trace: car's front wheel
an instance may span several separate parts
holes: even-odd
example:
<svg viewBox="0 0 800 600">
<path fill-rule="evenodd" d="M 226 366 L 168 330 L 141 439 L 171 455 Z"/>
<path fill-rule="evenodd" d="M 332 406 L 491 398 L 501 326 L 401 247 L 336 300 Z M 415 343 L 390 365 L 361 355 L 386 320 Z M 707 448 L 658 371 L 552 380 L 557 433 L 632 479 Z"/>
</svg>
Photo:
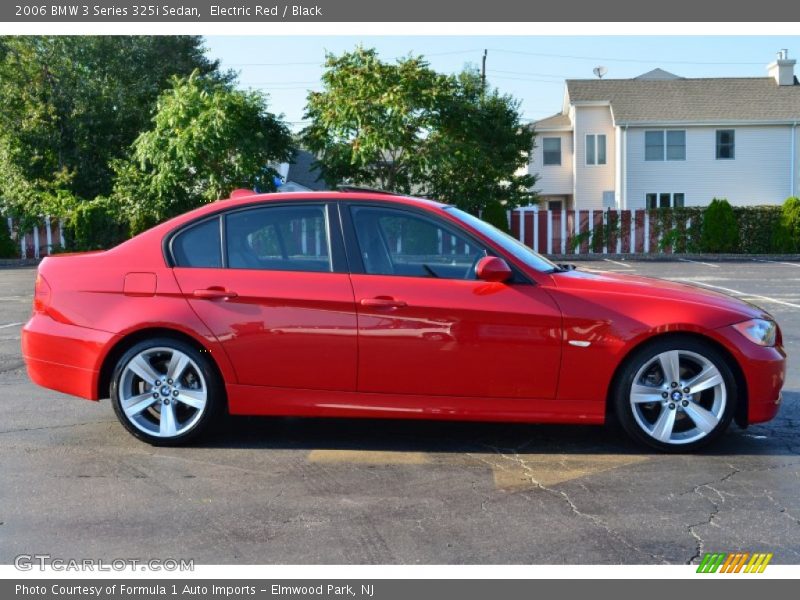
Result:
<svg viewBox="0 0 800 600">
<path fill-rule="evenodd" d="M 724 432 L 731 422 L 739 395 L 735 379 L 727 358 L 710 343 L 691 337 L 675 336 L 656 341 L 637 350 L 627 359 L 617 380 L 613 396 L 617 418 L 625 431 L 636 440 L 662 451 L 685 452 L 694 450 L 712 441 Z"/>
<path fill-rule="evenodd" d="M 120 357 L 113 372 L 110 394 L 115 412 L 122 425 L 136 437 L 154 445 L 179 445 L 198 439 L 217 418 L 224 401 L 224 392 L 219 376 L 208 357 L 187 343 L 172 338 L 160 338 L 140 342 L 132 347 Z"/>
</svg>

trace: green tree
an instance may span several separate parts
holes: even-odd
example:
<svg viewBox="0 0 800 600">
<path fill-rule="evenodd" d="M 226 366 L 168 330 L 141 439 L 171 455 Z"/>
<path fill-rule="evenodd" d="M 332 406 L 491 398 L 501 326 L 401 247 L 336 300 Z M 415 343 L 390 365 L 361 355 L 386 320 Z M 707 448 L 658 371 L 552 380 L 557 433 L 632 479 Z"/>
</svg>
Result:
<svg viewBox="0 0 800 600">
<path fill-rule="evenodd" d="M 495 202 L 510 207 L 531 199 L 535 177 L 517 174 L 525 165 L 533 144 L 533 131 L 521 124 L 517 103 L 513 98 L 485 89 L 477 73 L 468 70 L 455 77 L 436 73 L 422 57 L 409 57 L 390 63 L 381 61 L 375 50 L 360 47 L 341 56 L 327 55 L 323 79 L 324 91 L 309 94 L 306 116 L 312 122 L 303 132 L 303 144 L 317 154 L 325 181 L 332 186 L 345 182 L 379 187 L 389 191 L 433 196 L 474 212 Z"/>
<path fill-rule="evenodd" d="M 235 90 L 228 84 L 215 81 L 194 73 L 188 77 L 172 79 L 172 86 L 159 97 L 151 129 L 140 134 L 133 144 L 129 159 L 114 163 L 117 179 L 114 194 L 130 220 L 134 234 L 165 219 L 200 205 L 226 196 L 237 187 L 258 188 L 262 191 L 274 190 L 273 176 L 278 174 L 267 165 L 289 160 L 292 154 L 290 132 L 280 117 L 268 112 L 266 97 L 260 92 Z"/>
<path fill-rule="evenodd" d="M 486 90 L 478 71 L 467 70 L 448 79 L 447 87 L 451 93 L 444 97 L 434 116 L 432 129 L 427 140 L 425 162 L 420 177 L 420 185 L 425 195 L 453 204 L 475 213 L 481 208 L 497 211 L 493 206 L 500 206 L 502 210 L 535 201 L 535 194 L 531 191 L 537 179 L 527 172 L 529 156 L 534 144 L 534 130 L 520 121 L 519 102 L 509 95 L 502 95 L 496 90 Z M 498 224 L 506 223 L 504 213 Z"/>
<path fill-rule="evenodd" d="M 360 48 L 340 56 L 327 55 L 322 80 L 325 91 L 309 93 L 305 117 L 312 122 L 303 132 L 303 140 L 309 149 L 318 155 L 323 177 L 330 187 L 344 182 L 376 186 L 389 191 L 410 193 L 424 158 L 425 143 L 440 96 L 447 94 L 446 79 L 432 71 L 421 57 L 411 57 L 389 64 L 381 61 L 375 50 Z"/>
<path fill-rule="evenodd" d="M 188 75 L 196 70 L 205 75 L 227 81 L 233 76 L 219 73 L 217 63 L 206 59 L 201 37 L 195 36 L 17 36 L 0 38 L 0 157 L 0 193 L 7 210 L 22 215 L 39 215 L 64 209 L 63 201 L 69 197 L 69 209 L 77 202 L 110 192 L 113 184 L 112 160 L 124 157 L 129 146 L 150 120 L 157 96 L 169 85 L 171 75 Z"/>
<path fill-rule="evenodd" d="M 733 208 L 726 199 L 718 199 L 714 198 L 706 209 L 703 216 L 701 235 L 701 247 L 704 252 L 719 253 L 737 252 L 739 245 L 739 226 Z"/>
</svg>

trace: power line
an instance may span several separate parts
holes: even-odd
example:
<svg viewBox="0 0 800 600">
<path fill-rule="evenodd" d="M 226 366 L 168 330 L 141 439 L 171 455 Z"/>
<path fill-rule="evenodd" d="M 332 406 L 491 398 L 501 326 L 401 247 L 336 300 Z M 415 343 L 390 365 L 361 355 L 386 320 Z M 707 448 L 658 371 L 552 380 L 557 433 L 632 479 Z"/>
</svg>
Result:
<svg viewBox="0 0 800 600">
<path fill-rule="evenodd" d="M 560 85 L 564 85 L 564 79 L 556 81 L 552 80 L 537 79 L 531 78 L 511 77 L 505 76 L 493 76 L 489 78 L 492 79 L 511 80 L 518 81 L 536 83 L 544 83 Z"/>
<path fill-rule="evenodd" d="M 564 81 L 565 77 L 561 75 L 540 73 L 529 72 L 515 71 L 502 70 L 496 69 L 488 69 L 488 73 L 496 73 L 516 75 L 557 78 Z"/>
<path fill-rule="evenodd" d="M 313 81 L 266 81 L 262 82 L 258 81 L 252 82 L 240 82 L 239 81 L 240 85 L 255 86 L 263 86 L 286 85 L 319 85 L 321 81 L 317 80 Z"/>
<path fill-rule="evenodd" d="M 223 67 L 256 67 L 267 66 L 272 67 L 295 66 L 324 66 L 324 60 L 320 61 L 296 62 L 268 62 L 246 63 L 223 63 Z M 424 54 L 420 53 L 423 58 L 441 56 L 465 54 L 481 52 L 481 49 L 471 49 L 469 50 L 458 50 Z M 390 60 L 397 60 L 407 58 L 414 55 L 413 51 L 406 54 L 390 57 Z"/>
<path fill-rule="evenodd" d="M 501 53 L 543 57 L 598 61 L 613 62 L 642 63 L 653 64 L 651 63 L 671 64 L 694 65 L 763 65 L 763 62 L 720 62 L 698 61 L 685 61 L 677 60 L 616 58 L 593 56 L 566 55 L 512 50 L 508 50 L 492 48 L 492 51 Z"/>
</svg>

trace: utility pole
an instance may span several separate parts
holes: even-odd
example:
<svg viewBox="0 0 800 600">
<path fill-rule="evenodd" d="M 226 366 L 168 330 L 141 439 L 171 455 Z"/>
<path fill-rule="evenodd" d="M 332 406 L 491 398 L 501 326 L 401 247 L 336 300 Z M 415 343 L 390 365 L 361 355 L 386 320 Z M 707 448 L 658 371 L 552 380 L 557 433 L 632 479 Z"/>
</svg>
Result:
<svg viewBox="0 0 800 600">
<path fill-rule="evenodd" d="M 486 63 L 488 51 L 489 50 L 485 49 L 483 55 L 482 59 L 481 80 L 483 90 L 485 90 L 486 84 Z"/>
</svg>

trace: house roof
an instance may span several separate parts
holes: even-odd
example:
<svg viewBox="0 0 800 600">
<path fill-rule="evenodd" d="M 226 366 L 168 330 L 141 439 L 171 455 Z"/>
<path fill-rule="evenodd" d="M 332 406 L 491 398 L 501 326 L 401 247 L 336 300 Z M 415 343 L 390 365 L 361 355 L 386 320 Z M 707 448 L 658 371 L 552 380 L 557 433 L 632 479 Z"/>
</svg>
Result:
<svg viewBox="0 0 800 600">
<path fill-rule="evenodd" d="M 310 190 L 317 191 L 324 191 L 329 189 L 322 177 L 319 169 L 313 166 L 317 158 L 311 153 L 304 150 L 297 150 L 294 160 L 290 165 L 286 178 L 287 182 L 293 182 Z"/>
<path fill-rule="evenodd" d="M 683 79 L 679 76 L 659 68 L 657 68 L 650 71 L 640 75 L 633 79 L 640 80 L 668 80 Z"/>
<path fill-rule="evenodd" d="M 779 86 L 772 77 L 757 78 L 680 78 L 670 79 L 658 78 L 567 80 L 567 91 L 570 103 L 593 102 L 610 102 L 616 123 L 632 123 L 707 122 L 712 123 L 754 121 L 759 122 L 800 120 L 800 86 L 796 80 L 793 86 Z"/>
<path fill-rule="evenodd" d="M 536 130 L 569 130 L 572 126 L 569 116 L 563 113 L 558 113 L 558 114 L 536 121 L 532 124 Z"/>
</svg>

